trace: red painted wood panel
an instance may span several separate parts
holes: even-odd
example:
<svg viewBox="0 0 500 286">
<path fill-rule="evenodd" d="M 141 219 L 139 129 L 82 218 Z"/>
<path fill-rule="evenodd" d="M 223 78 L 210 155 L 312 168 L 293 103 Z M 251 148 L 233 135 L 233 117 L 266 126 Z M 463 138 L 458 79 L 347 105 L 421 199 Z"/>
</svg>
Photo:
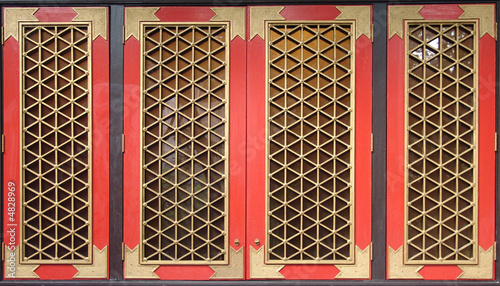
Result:
<svg viewBox="0 0 500 286">
<path fill-rule="evenodd" d="M 332 20 L 336 18 L 340 15 L 340 11 L 333 5 L 326 5 L 304 6 L 295 6 L 286 6 L 280 13 L 286 20 L 291 21 L 297 20 L 299 21 L 303 21 L 326 20 L 324 21 Z"/>
<path fill-rule="evenodd" d="M 427 20 L 429 20 L 458 19 L 459 16 L 463 14 L 464 11 L 460 8 L 458 4 L 451 4 L 447 5 L 425 5 L 422 10 L 418 13 Z"/>
<path fill-rule="evenodd" d="M 4 83 L 9 83 L 3 85 L 3 107 L 5 144 L 5 152 L 3 155 L 3 169 L 4 175 L 3 186 L 3 190 L 8 190 L 14 183 L 15 203 L 15 208 L 14 221 L 9 221 L 8 203 L 8 191 L 3 191 L 3 234 L 5 246 L 12 250 L 19 246 L 20 236 L 20 204 L 21 196 L 20 173 L 20 98 L 19 94 L 20 84 L 19 70 L 20 72 L 19 59 L 19 46 L 17 41 L 12 36 L 5 41 L 3 48 L 3 63 L 4 61 L 3 70 Z M 7 231 L 13 231 L 14 237 Z M 8 271 L 4 271 L 4 275 L 7 275 Z"/>
<path fill-rule="evenodd" d="M 161 7 L 155 14 L 159 19 L 160 21 L 169 22 L 208 22 L 216 14 L 208 7 Z"/>
<path fill-rule="evenodd" d="M 123 205 L 124 219 L 123 223 L 124 227 L 123 232 L 124 242 L 130 249 L 134 249 L 139 244 L 140 230 L 140 172 L 140 131 L 141 133 L 140 120 L 141 113 L 140 106 L 140 95 L 141 91 L 140 86 L 140 77 L 141 73 L 140 64 L 140 44 L 138 40 L 131 36 L 126 42 L 124 46 L 124 85 L 123 128 L 126 141 L 123 157 Z"/>
<path fill-rule="evenodd" d="M 462 271 L 458 266 L 454 265 L 425 265 L 418 273 L 423 276 L 425 280 L 456 280 Z"/>
<path fill-rule="evenodd" d="M 247 41 L 247 60 L 248 64 L 246 76 L 247 76 L 247 88 L 246 92 L 248 105 L 247 108 L 248 117 L 247 124 L 247 142 L 246 146 L 247 152 L 247 168 L 246 183 L 247 195 L 246 199 L 247 223 L 247 238 L 248 246 L 245 250 L 247 258 L 246 261 L 249 261 L 250 247 L 257 249 L 261 248 L 254 243 L 257 238 L 263 244 L 265 241 L 265 187 L 266 182 L 265 163 L 265 146 L 266 142 L 265 133 L 266 116 L 265 109 L 265 43 L 259 36 L 255 36 L 251 41 Z M 250 264 L 246 262 L 246 267 L 247 279 L 249 279 Z M 249 33 L 246 34 L 248 39 Z"/>
<path fill-rule="evenodd" d="M 371 226 L 372 220 L 371 216 L 372 204 L 371 196 L 372 182 L 371 178 L 372 170 L 371 144 L 372 122 L 372 41 L 363 34 L 356 42 L 356 76 L 355 126 L 355 212 L 355 233 L 356 245 L 363 250 L 371 244 Z"/>
<path fill-rule="evenodd" d="M 387 208 L 388 212 L 387 219 L 387 245 L 396 250 L 402 245 L 404 238 L 404 222 L 401 216 L 404 212 L 404 139 L 405 129 L 404 124 L 405 120 L 404 107 L 405 102 L 404 99 L 404 64 L 401 64 L 401 58 L 404 58 L 404 43 L 396 34 L 393 38 L 389 39 L 387 46 L 388 55 L 387 58 L 387 155 Z"/>
<path fill-rule="evenodd" d="M 44 22 L 71 22 L 78 14 L 70 7 L 40 7 L 34 15 L 39 21 Z"/>
<path fill-rule="evenodd" d="M 496 114 L 495 105 L 496 59 L 495 55 L 496 41 L 489 34 L 485 34 L 479 41 L 479 104 L 478 108 L 479 116 L 479 125 L 478 129 L 479 135 L 479 144 L 478 149 L 479 153 L 478 172 L 478 188 L 479 194 L 478 199 L 479 217 L 478 221 L 479 235 L 479 244 L 485 251 L 494 245 L 495 237 L 495 144 L 495 130 Z"/>
</svg>

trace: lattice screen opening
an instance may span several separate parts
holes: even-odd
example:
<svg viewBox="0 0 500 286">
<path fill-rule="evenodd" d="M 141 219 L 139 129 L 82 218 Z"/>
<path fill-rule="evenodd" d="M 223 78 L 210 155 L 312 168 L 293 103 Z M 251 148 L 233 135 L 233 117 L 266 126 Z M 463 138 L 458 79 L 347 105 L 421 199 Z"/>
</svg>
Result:
<svg viewBox="0 0 500 286">
<path fill-rule="evenodd" d="M 353 205 L 354 121 L 354 43 L 352 23 L 273 23 L 268 26 L 268 80 L 267 95 L 268 129 L 267 164 L 269 176 L 267 190 L 268 197 L 267 246 L 266 260 L 270 263 L 354 263 L 354 229 Z"/>
<path fill-rule="evenodd" d="M 228 72 L 229 58 L 227 24 L 215 24 L 173 25 L 157 23 L 143 26 L 142 46 L 143 50 L 143 143 L 142 162 L 143 166 L 142 229 L 142 263 L 183 264 L 216 264 L 227 263 L 227 255 L 228 165 Z"/>
<path fill-rule="evenodd" d="M 477 128 L 477 86 L 476 82 L 477 62 L 477 35 L 475 22 L 447 23 L 412 23 L 408 25 L 406 38 L 408 50 L 407 65 L 408 90 L 407 97 L 407 179 L 406 210 L 406 263 L 447 264 L 458 264 L 477 263 L 477 167 Z"/>
<path fill-rule="evenodd" d="M 91 263 L 91 120 L 90 65 L 91 49 L 90 26 L 86 24 L 61 24 L 33 25 L 22 25 L 21 45 L 22 111 L 22 180 L 23 184 L 22 211 L 22 262 L 31 263 Z"/>
</svg>

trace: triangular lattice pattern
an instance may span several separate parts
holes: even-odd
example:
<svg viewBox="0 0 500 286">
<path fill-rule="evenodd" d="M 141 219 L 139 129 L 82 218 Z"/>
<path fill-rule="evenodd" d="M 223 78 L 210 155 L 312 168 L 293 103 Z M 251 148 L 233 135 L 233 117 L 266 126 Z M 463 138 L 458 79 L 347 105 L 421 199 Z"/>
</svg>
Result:
<svg viewBox="0 0 500 286">
<path fill-rule="evenodd" d="M 161 24 L 145 25 L 143 33 L 143 130 L 142 136 L 143 152 L 142 241 L 141 263 L 187 263 L 192 264 L 227 263 L 227 172 L 228 156 L 227 123 L 228 105 L 227 101 L 228 85 L 228 44 L 226 25 L 188 25 L 184 26 Z"/>
<path fill-rule="evenodd" d="M 406 200 L 407 224 L 406 259 L 407 263 L 438 263 L 459 264 L 476 262 L 477 243 L 476 176 L 476 106 L 477 88 L 475 83 L 476 69 L 476 38 L 475 23 L 422 23 L 409 25 L 407 39 L 408 46 L 407 143 L 407 189 Z"/>
<path fill-rule="evenodd" d="M 91 156 L 90 75 L 90 48 L 89 25 L 49 25 L 22 25 L 21 51 L 22 59 L 22 89 L 23 119 L 22 124 L 23 146 L 22 150 L 23 164 L 23 189 L 24 193 L 22 205 L 22 260 L 29 262 L 58 263 L 90 263 L 91 247 L 91 190 L 90 185 L 91 173 L 90 168 Z"/>
<path fill-rule="evenodd" d="M 268 215 L 267 262 L 274 263 L 354 263 L 353 208 L 354 118 L 353 68 L 354 64 L 354 39 L 351 23 L 333 24 L 300 24 L 288 23 L 284 24 L 272 23 L 268 29 L 268 108 L 268 189 Z"/>
</svg>

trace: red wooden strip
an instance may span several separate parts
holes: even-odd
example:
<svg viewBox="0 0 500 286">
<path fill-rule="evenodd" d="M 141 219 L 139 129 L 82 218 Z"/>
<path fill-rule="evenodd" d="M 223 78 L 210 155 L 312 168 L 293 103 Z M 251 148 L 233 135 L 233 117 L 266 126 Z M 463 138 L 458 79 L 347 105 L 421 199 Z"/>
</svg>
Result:
<svg viewBox="0 0 500 286">
<path fill-rule="evenodd" d="M 425 5 L 423 9 L 418 13 L 426 20 L 452 20 L 459 19 L 457 18 L 465 12 L 460 8 L 458 4 L 448 4 L 446 5 Z"/>
<path fill-rule="evenodd" d="M 140 63 L 140 46 L 139 41 L 132 37 L 126 43 L 124 49 L 124 70 L 124 99 L 123 116 L 124 120 L 123 124 L 126 141 L 125 147 L 123 171 L 123 198 L 124 224 L 123 235 L 125 244 L 131 249 L 138 245 L 139 241 L 140 221 L 140 197 L 141 191 L 140 172 L 140 136 L 141 132 L 140 121 L 141 112 L 140 107 L 140 76 L 141 72 Z"/>
</svg>

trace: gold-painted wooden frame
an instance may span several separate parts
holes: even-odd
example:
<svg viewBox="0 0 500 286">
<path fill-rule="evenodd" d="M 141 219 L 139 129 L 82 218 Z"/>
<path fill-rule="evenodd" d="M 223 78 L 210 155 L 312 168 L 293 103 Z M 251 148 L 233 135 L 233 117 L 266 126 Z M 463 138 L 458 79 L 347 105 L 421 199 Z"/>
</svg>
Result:
<svg viewBox="0 0 500 286">
<path fill-rule="evenodd" d="M 477 127 L 478 121 L 478 78 L 477 74 L 478 66 L 478 58 L 477 54 L 478 50 L 478 20 L 448 20 L 444 21 L 406 20 L 405 25 L 405 105 L 405 174 L 404 178 L 405 192 L 405 199 L 404 220 L 405 224 L 404 233 L 404 263 L 409 265 L 436 264 L 440 265 L 447 264 L 455 265 L 460 264 L 478 264 L 478 210 L 477 206 L 478 198 L 477 182 L 478 178 L 478 151 L 477 153 L 478 137 Z M 409 115 L 411 107 L 409 103 L 410 90 L 409 89 L 409 59 L 410 55 L 409 44 L 409 29 L 410 25 L 452 25 L 454 24 L 469 24 L 474 25 L 474 30 L 472 33 L 474 45 L 474 50 L 470 53 L 474 55 L 474 68 L 471 73 L 474 77 L 472 90 L 474 101 L 472 111 L 474 114 L 473 120 L 475 125 L 472 129 L 474 133 L 474 144 L 472 148 L 474 153 L 473 174 L 472 190 L 473 194 L 473 201 L 470 203 L 473 208 L 473 217 L 472 221 L 473 229 L 473 237 L 471 242 L 473 246 L 473 253 L 469 260 L 446 260 L 442 258 L 431 260 L 410 259 L 408 250 L 411 237 L 409 237 L 408 229 L 410 224 L 409 219 L 409 209 L 411 205 L 409 198 L 410 187 L 409 176 L 410 163 L 409 160 L 409 153 L 412 149 L 409 143 L 410 130 L 409 123 Z M 427 60 L 423 60 L 423 66 L 425 70 Z M 427 140 L 424 135 L 423 139 L 424 145 Z M 439 167 L 442 171 L 444 167 L 442 163 Z M 459 65 L 458 52 L 456 63 Z M 438 91 L 442 95 L 444 88 Z M 427 174 L 423 174 L 420 178 L 425 178 Z M 441 185 L 445 184 L 440 177 Z M 440 149 L 444 149 L 442 141 Z M 427 117 L 421 121 L 427 122 Z M 443 129 L 442 124 L 438 131 Z M 441 66 L 440 74 L 443 73 Z M 439 225 L 445 224 L 441 221 Z M 459 140 L 459 135 L 455 136 Z M 458 212 L 455 216 L 460 216 Z M 458 154 L 456 158 L 461 157 Z M 439 189 L 443 187 L 438 185 Z M 456 92 L 458 94 L 458 86 Z M 425 97 L 421 100 L 425 101 Z M 442 79 L 439 83 L 442 84 Z M 457 114 L 459 112 L 457 107 Z"/>
<path fill-rule="evenodd" d="M 355 264 L 354 218 L 355 210 L 354 200 L 355 196 L 354 186 L 355 130 L 354 132 L 355 120 L 355 58 L 356 26 L 354 21 L 342 20 L 344 21 L 268 21 L 266 25 L 266 109 L 266 191 L 266 218 L 265 227 L 266 233 L 265 252 L 265 263 L 270 264 Z M 335 25 L 350 25 L 350 49 L 349 53 L 350 59 L 350 68 L 349 72 L 350 78 L 350 89 L 346 92 L 350 94 L 350 105 L 349 109 L 350 117 L 350 123 L 349 127 L 350 137 L 350 146 L 346 149 L 350 149 L 350 163 L 346 169 L 350 169 L 350 181 L 347 186 L 350 192 L 349 209 L 349 220 L 346 224 L 350 226 L 349 236 L 349 250 L 350 256 L 343 260 L 337 259 L 332 259 L 326 260 L 318 258 L 314 260 L 300 260 L 296 259 L 292 260 L 283 260 L 271 259 L 269 255 L 271 250 L 270 241 L 270 236 L 271 232 L 270 225 L 270 218 L 271 214 L 270 205 L 270 185 L 271 181 L 270 164 L 271 157 L 270 150 L 270 131 L 272 119 L 270 115 L 270 85 L 271 81 L 270 74 L 270 50 L 271 42 L 269 33 L 272 25 L 299 25 L 302 27 L 309 25 L 323 25 L 336 26 Z M 332 255 L 336 255 L 336 250 L 333 250 Z M 332 41 L 332 45 L 336 45 L 336 41 Z M 286 97 L 287 92 L 285 89 L 284 93 Z M 333 124 L 336 119 L 332 119 Z"/>
<path fill-rule="evenodd" d="M 104 246 L 100 251 L 97 246 L 93 245 L 93 263 L 89 265 L 73 265 L 78 272 L 72 278 L 91 279 L 101 278 L 103 279 L 107 278 L 108 273 L 107 268 L 108 270 L 108 247 Z"/>
<path fill-rule="evenodd" d="M 241 249 L 236 250 L 230 245 L 229 258 L 230 262 L 229 265 L 211 265 L 210 268 L 215 272 L 210 278 L 211 280 L 220 279 L 244 279 L 245 265 L 244 247 L 239 248 Z"/>
<path fill-rule="evenodd" d="M 144 128 L 144 119 L 145 115 L 144 97 L 146 90 L 144 79 L 145 67 L 144 69 L 145 62 L 144 58 L 145 52 L 145 27 L 157 26 L 182 27 L 186 28 L 199 26 L 204 27 L 221 27 L 226 30 L 225 35 L 225 64 L 226 68 L 224 84 L 225 86 L 225 99 L 223 102 L 225 105 L 225 117 L 224 121 L 225 127 L 224 147 L 225 155 L 223 158 L 226 172 L 223 176 L 225 192 L 224 201 L 225 208 L 224 221 L 224 249 L 222 254 L 225 259 L 219 260 L 179 260 L 175 259 L 169 260 L 149 260 L 144 258 L 144 246 L 145 242 L 144 233 L 144 208 L 145 204 L 144 191 L 146 187 L 144 180 L 144 171 L 145 161 L 144 152 L 141 151 L 140 169 L 141 174 L 140 177 L 141 187 L 140 238 L 139 250 L 140 254 L 140 264 L 159 265 L 226 265 L 229 261 L 229 255 L 228 230 L 229 218 L 228 214 L 229 208 L 229 181 L 228 177 L 229 167 L 229 78 L 229 60 L 230 52 L 229 48 L 230 38 L 230 33 L 228 32 L 229 22 L 140 22 L 141 37 L 141 108 L 142 112 L 140 122 L 141 128 Z M 145 148 L 145 139 L 144 132 L 146 131 L 141 130 L 141 149 Z M 191 174 L 191 178 L 196 175 Z"/>
<path fill-rule="evenodd" d="M 141 21 L 149 22 L 156 21 L 161 21 L 154 14 L 160 9 L 157 7 L 125 7 L 125 18 L 124 37 L 123 41 L 127 41 L 131 36 L 138 40 L 142 39 L 141 32 Z"/>
<path fill-rule="evenodd" d="M 423 267 L 423 265 L 405 265 L 404 262 L 403 248 L 402 246 L 395 250 L 392 247 L 388 246 L 387 257 L 388 262 L 387 267 L 387 279 L 423 279 L 423 276 L 418 273 Z"/>
<path fill-rule="evenodd" d="M 373 41 L 372 29 L 371 16 L 371 6 L 360 6 L 355 5 L 351 6 L 335 6 L 341 13 L 335 20 L 354 20 L 356 28 L 356 35 L 355 40 L 359 39 L 363 34 L 369 39 Z"/>
<path fill-rule="evenodd" d="M 4 33 L 1 40 L 5 41 L 11 37 L 18 41 L 19 39 L 19 23 L 29 23 L 40 22 L 34 15 L 40 8 L 4 8 Z M 72 19 L 72 23 L 84 22 L 82 23 L 90 22 L 92 26 L 92 40 L 95 40 L 100 34 L 106 41 L 107 37 L 107 8 L 103 7 L 74 7 L 73 10 L 77 15 Z"/>
<path fill-rule="evenodd" d="M 29 259 L 25 256 L 25 245 L 27 241 L 25 230 L 26 224 L 25 209 L 27 205 L 25 200 L 27 184 L 25 181 L 25 173 L 28 168 L 25 161 L 25 151 L 27 150 L 25 136 L 27 129 L 25 125 L 25 117 L 28 112 L 25 106 L 25 93 L 26 72 L 24 69 L 26 57 L 24 47 L 24 41 L 20 41 L 20 91 L 20 114 L 21 118 L 20 122 L 21 138 L 20 159 L 22 167 L 20 180 L 23 185 L 21 193 L 21 201 L 24 205 L 21 209 L 21 221 L 24 225 L 20 227 L 21 245 L 20 253 L 24 258 L 19 260 L 21 264 L 41 264 L 45 263 L 58 264 L 92 264 L 92 159 L 92 63 L 92 38 L 91 36 L 92 22 L 59 22 L 53 23 L 25 22 L 19 22 L 19 39 L 23 39 L 23 27 L 37 27 L 40 31 L 44 27 L 59 27 L 70 28 L 76 26 L 85 27 L 87 30 L 87 55 L 86 53 L 87 67 L 86 73 L 87 79 L 87 87 L 85 93 L 79 96 L 87 95 L 87 107 L 84 111 L 87 115 L 87 126 L 84 128 L 87 133 L 87 145 L 85 151 L 88 151 L 86 167 L 88 180 L 89 181 L 85 182 L 87 190 L 87 203 L 88 210 L 86 226 L 88 225 L 86 243 L 88 256 L 83 259 L 60 259 L 57 256 L 52 259 Z M 40 173 L 37 180 L 42 180 L 44 176 Z M 70 85 L 73 85 L 73 79 L 67 79 Z M 71 179 L 78 179 L 73 172 Z M 75 135 L 72 129 L 71 138 L 81 134 Z M 76 156 L 73 154 L 70 160 L 74 161 Z M 45 134 L 39 134 L 39 138 L 45 137 Z M 57 102 L 57 90 L 54 99 Z M 39 99 L 39 104 L 43 104 L 43 100 Z M 71 235 L 76 235 L 73 228 Z M 75 61 L 70 65 L 78 65 Z M 57 115 L 58 109 L 56 106 L 55 114 Z M 38 122 L 42 122 L 44 118 L 40 118 Z M 43 159 L 43 155 L 39 155 L 39 159 Z M 39 79 L 39 85 L 43 79 Z M 57 182 L 54 186 L 59 187 Z M 53 239 L 58 243 L 57 238 Z M 56 151 L 58 146 L 55 145 Z M 56 164 L 55 169 L 58 169 Z M 39 132 L 41 133 L 41 126 Z"/>
<path fill-rule="evenodd" d="M 401 39 L 403 39 L 403 35 L 405 28 L 404 20 L 409 20 L 424 19 L 419 13 L 423 6 L 409 5 L 402 6 L 396 5 L 389 5 L 388 8 L 388 39 L 391 39 L 395 34 Z"/>
<path fill-rule="evenodd" d="M 250 21 L 249 25 L 250 33 L 250 41 L 256 36 L 258 36 L 262 39 L 264 39 L 267 32 L 266 25 L 266 21 L 270 21 L 272 20 L 276 21 L 286 19 L 279 13 L 286 7 L 282 6 L 255 6 L 249 7 Z"/>
<path fill-rule="evenodd" d="M 230 31 L 231 35 L 230 38 L 231 42 L 236 36 L 239 36 L 242 40 L 246 39 L 245 35 L 246 11 L 246 7 L 214 7 L 210 8 L 216 15 L 210 19 L 210 22 L 230 21 Z"/>
</svg>

